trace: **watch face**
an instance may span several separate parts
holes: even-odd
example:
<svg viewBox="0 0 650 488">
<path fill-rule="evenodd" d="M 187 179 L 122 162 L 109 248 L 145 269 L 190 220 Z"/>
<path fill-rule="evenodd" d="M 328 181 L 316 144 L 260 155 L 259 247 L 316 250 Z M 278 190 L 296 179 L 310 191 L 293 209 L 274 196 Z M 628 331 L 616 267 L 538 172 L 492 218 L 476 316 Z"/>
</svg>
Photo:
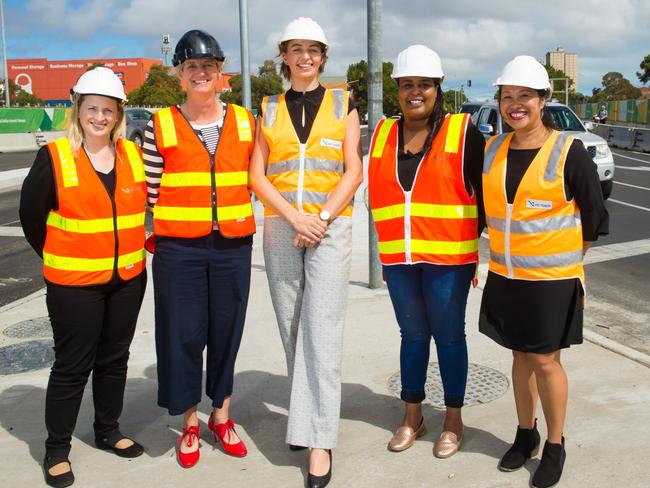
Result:
<svg viewBox="0 0 650 488">
<path fill-rule="evenodd" d="M 330 213 L 327 211 L 322 211 L 319 216 L 321 220 L 328 221 L 330 218 Z"/>
</svg>

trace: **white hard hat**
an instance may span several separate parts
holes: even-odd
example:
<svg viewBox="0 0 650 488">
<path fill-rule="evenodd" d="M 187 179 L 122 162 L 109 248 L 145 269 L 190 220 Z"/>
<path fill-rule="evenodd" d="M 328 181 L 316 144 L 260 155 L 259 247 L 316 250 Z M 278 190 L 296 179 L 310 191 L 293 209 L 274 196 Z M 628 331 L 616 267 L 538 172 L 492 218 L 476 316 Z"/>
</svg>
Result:
<svg viewBox="0 0 650 488">
<path fill-rule="evenodd" d="M 298 17 L 287 24 L 280 37 L 278 43 L 296 39 L 303 39 L 317 41 L 327 46 L 328 42 L 326 38 L 323 30 L 318 23 L 311 18 L 307 17 Z"/>
<path fill-rule="evenodd" d="M 547 71 L 543 65 L 532 56 L 521 55 L 514 58 L 506 64 L 493 86 L 511 85 L 516 86 L 521 86 L 538 90 L 549 90 L 549 96 L 552 89 Z"/>
<path fill-rule="evenodd" d="M 440 57 L 436 52 L 423 45 L 411 45 L 398 54 L 395 65 L 393 67 L 392 78 L 398 78 L 411 76 L 437 78 L 442 79 L 444 78 Z"/>
<path fill-rule="evenodd" d="M 110 69 L 105 67 L 97 67 L 82 74 L 75 85 L 72 90 L 74 93 L 82 95 L 89 94 L 108 96 L 126 102 L 127 99 L 122 82 L 118 76 Z"/>
</svg>

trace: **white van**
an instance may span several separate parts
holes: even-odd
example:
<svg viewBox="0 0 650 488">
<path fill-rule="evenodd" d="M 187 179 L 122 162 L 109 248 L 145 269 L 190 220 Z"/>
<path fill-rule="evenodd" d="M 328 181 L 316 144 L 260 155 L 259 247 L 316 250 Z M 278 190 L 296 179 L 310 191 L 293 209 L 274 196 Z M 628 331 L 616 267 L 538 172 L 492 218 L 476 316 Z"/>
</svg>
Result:
<svg viewBox="0 0 650 488">
<path fill-rule="evenodd" d="M 588 131 L 592 127 L 590 122 L 583 124 L 573 111 L 565 105 L 557 102 L 548 102 L 546 106 L 559 130 L 566 131 L 582 141 L 597 166 L 604 199 L 608 199 L 611 194 L 613 186 L 614 166 L 613 156 L 606 141 L 601 137 Z M 492 136 L 504 132 L 508 132 L 512 130 L 508 125 L 503 122 L 496 102 L 490 102 L 482 105 L 472 118 L 481 133 L 488 139 Z"/>
</svg>

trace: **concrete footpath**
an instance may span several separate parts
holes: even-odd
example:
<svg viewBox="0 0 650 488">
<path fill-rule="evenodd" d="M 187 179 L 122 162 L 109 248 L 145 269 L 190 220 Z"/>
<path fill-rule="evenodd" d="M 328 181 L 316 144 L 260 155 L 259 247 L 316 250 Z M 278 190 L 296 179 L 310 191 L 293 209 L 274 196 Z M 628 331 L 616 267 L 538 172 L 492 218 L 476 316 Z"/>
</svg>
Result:
<svg viewBox="0 0 650 488">
<path fill-rule="evenodd" d="M 333 451 L 333 487 L 453 487 L 472 488 L 527 487 L 540 458 L 530 461 L 519 472 L 503 473 L 497 470 L 497 461 L 513 439 L 517 422 L 510 383 L 511 354 L 476 331 L 481 288 L 470 291 L 467 312 L 467 331 L 470 361 L 469 404 L 464 410 L 465 438 L 461 452 L 447 460 L 435 459 L 431 450 L 440 432 L 443 417 L 441 408 L 426 404 L 424 414 L 429 432 L 404 453 L 391 453 L 385 447 L 402 417 L 402 405 L 395 393 L 395 375 L 399 369 L 399 333 L 387 291 L 367 289 L 367 217 L 361 197 L 355 207 L 354 246 L 344 350 L 342 402 L 339 447 Z M 145 455 L 129 461 L 93 447 L 91 390 L 86 392 L 74 435 L 71 459 L 78 487 L 113 487 L 236 486 L 301 487 L 306 476 L 306 452 L 291 452 L 284 443 L 288 397 L 285 362 L 268 291 L 261 248 L 261 227 L 255 237 L 251 291 L 245 332 L 237 363 L 231 414 L 250 451 L 243 460 L 226 456 L 214 443 L 206 424 L 211 405 L 205 399 L 200 406 L 202 454 L 197 466 L 185 470 L 176 463 L 175 448 L 182 418 L 169 416 L 156 405 L 156 370 L 152 287 L 150 282 L 133 342 L 121 429 L 146 446 Z M 588 341 L 562 353 L 570 381 L 570 397 L 566 432 L 567 461 L 561 487 L 650 487 L 647 464 L 650 441 L 650 369 L 639 363 Z M 2 486 L 27 487 L 44 485 L 40 464 L 44 454 L 43 410 L 48 367 L 0 377 L 0 454 L 4 464 Z M 47 316 L 44 292 L 39 292 L 0 309 L 0 333 L 22 322 Z M 0 334 L 0 348 L 29 340 Z M 545 424 L 539 407 L 540 431 L 545 438 Z M 429 386 L 433 397 L 439 392 L 433 384 Z M 433 346 L 431 361 L 437 360 Z"/>
</svg>

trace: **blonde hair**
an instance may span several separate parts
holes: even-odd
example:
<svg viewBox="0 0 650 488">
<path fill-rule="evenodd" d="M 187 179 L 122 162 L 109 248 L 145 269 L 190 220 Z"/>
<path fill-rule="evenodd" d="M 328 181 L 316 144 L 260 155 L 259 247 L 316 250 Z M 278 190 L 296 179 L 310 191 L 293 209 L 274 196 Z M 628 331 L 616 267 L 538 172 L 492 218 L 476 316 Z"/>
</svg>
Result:
<svg viewBox="0 0 650 488">
<path fill-rule="evenodd" d="M 184 68 L 186 62 L 191 61 L 196 61 L 202 59 L 212 59 L 216 61 L 218 69 L 218 72 L 222 74 L 224 70 L 224 66 L 227 61 L 220 61 L 215 58 L 206 57 L 202 58 L 191 58 L 184 61 L 180 64 L 174 67 L 173 68 L 175 74 L 181 81 L 181 75 Z"/>
<path fill-rule="evenodd" d="M 71 149 L 74 155 L 81 147 L 84 140 L 84 136 L 83 129 L 80 123 L 79 118 L 80 107 L 85 97 L 85 95 L 75 93 L 73 96 L 70 116 L 67 123 L 66 130 Z M 118 109 L 116 124 L 111 131 L 110 138 L 115 148 L 118 140 L 126 137 L 126 127 L 124 107 L 122 101 L 115 99 Z"/>
</svg>

